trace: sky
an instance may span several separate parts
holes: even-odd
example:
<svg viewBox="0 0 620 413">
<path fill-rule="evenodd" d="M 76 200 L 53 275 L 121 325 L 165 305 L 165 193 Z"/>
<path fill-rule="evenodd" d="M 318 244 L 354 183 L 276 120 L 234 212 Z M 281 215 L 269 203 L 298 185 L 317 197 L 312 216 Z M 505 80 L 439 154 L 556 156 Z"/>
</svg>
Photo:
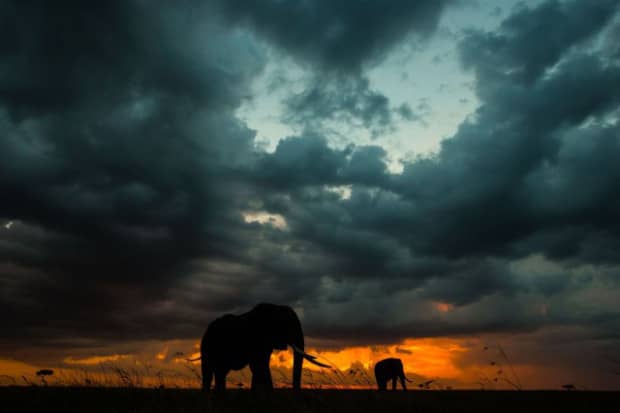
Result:
<svg viewBox="0 0 620 413">
<path fill-rule="evenodd" d="M 338 368 L 332 384 L 363 384 L 375 361 L 387 356 L 402 357 L 409 376 L 457 387 L 556 388 L 569 383 L 589 389 L 620 389 L 620 7 L 617 0 L 517 1 L 510 0 L 262 1 L 187 0 L 177 1 L 7 1 L 0 3 L 0 199 L 0 385 L 45 367 L 76 374 L 104 362 L 157 367 L 161 371 L 193 373 L 181 355 L 192 354 L 209 321 L 225 313 L 243 313 L 261 301 L 288 304 L 299 314 L 310 349 Z M 290 354 L 278 353 L 271 359 L 274 369 L 290 370 Z"/>
</svg>

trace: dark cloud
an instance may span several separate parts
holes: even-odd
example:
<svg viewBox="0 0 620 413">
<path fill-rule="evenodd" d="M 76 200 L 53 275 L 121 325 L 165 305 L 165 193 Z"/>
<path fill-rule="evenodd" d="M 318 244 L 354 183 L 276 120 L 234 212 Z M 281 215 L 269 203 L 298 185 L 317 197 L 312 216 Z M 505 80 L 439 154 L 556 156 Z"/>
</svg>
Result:
<svg viewBox="0 0 620 413">
<path fill-rule="evenodd" d="M 263 154 L 255 165 L 253 173 L 254 178 L 266 186 L 276 189 L 293 191 L 303 195 L 305 188 L 314 186 L 356 184 L 371 186 L 379 186 L 384 185 L 388 182 L 387 170 L 385 162 L 386 153 L 384 149 L 378 146 L 349 146 L 341 150 L 330 148 L 325 138 L 320 135 L 312 134 L 288 137 L 281 140 L 272 154 Z M 326 196 L 331 200 L 339 198 L 320 189 L 311 192 L 321 197 Z"/>
<path fill-rule="evenodd" d="M 300 125 L 305 129 L 329 132 L 334 129 L 331 125 L 345 125 L 349 128 L 362 128 L 368 130 L 372 138 L 376 138 L 386 133 L 394 132 L 397 128 L 397 120 L 415 121 L 426 126 L 425 118 L 428 114 L 429 109 L 427 104 L 418 104 L 415 111 L 405 102 L 396 108 L 385 95 L 371 88 L 368 78 L 362 75 L 337 75 L 320 73 L 310 78 L 301 92 L 288 95 L 283 102 L 285 109 L 284 122 L 294 125 Z"/>
<path fill-rule="evenodd" d="M 575 0 L 564 2 L 554 0 L 545 2 L 533 9 L 522 7 L 503 21 L 497 32 L 485 33 L 473 31 L 468 37 L 463 52 L 463 61 L 466 66 L 473 66 L 484 75 L 505 75 L 516 81 L 533 82 L 573 47 L 598 32 L 612 17 L 617 7 L 617 1 L 605 0 L 590 4 Z"/>
<path fill-rule="evenodd" d="M 416 219 L 426 235 L 415 247 L 445 253 L 462 254 L 482 252 L 498 253 L 511 242 L 541 229 L 546 225 L 562 225 L 561 218 L 569 206 L 565 203 L 554 212 L 539 207 L 548 202 L 552 192 L 539 192 L 540 199 L 532 198 L 526 187 L 531 175 L 558 163 L 570 144 L 570 135 L 585 133 L 579 126 L 590 117 L 604 116 L 618 104 L 617 91 L 608 85 L 618 84 L 619 74 L 617 67 L 606 65 L 593 57 L 577 57 L 560 65 L 555 76 L 541 81 L 533 87 L 517 87 L 511 82 L 489 85 L 481 84 L 479 88 L 492 87 L 493 100 L 485 103 L 476 111 L 476 120 L 464 122 L 454 137 L 443 142 L 442 149 L 436 158 L 406 164 L 403 174 L 394 178 L 395 190 L 415 202 L 423 212 Z M 611 124 L 588 128 L 588 134 L 599 128 L 597 136 L 580 155 L 594 162 L 610 163 L 606 156 L 596 149 L 599 145 L 616 145 L 617 126 Z M 613 167 L 609 176 L 602 170 L 590 171 L 588 175 L 606 188 L 600 190 L 611 197 L 607 201 L 614 203 L 613 179 L 615 175 Z M 558 179 L 572 175 L 571 169 L 579 165 L 562 163 L 567 169 L 555 170 Z M 603 206 L 601 198 L 596 199 L 583 194 L 591 202 Z M 565 196 L 575 200 L 583 195 L 566 192 Z M 575 220 L 568 220 L 565 225 L 586 224 Z M 536 183 L 546 186 L 544 179 Z M 570 182 L 571 192 L 576 188 Z"/>
<path fill-rule="evenodd" d="M 429 126 L 425 119 L 425 117 L 430 113 L 430 107 L 427 102 L 423 100 L 423 101 L 418 104 L 415 111 L 406 103 L 404 103 L 395 110 L 403 119 L 420 123 L 424 127 Z"/>
<path fill-rule="evenodd" d="M 380 61 L 396 45 L 411 35 L 425 38 L 432 33 L 436 27 L 442 10 L 447 2 L 441 1 L 424 1 L 410 2 L 397 0 L 379 3 L 350 1 L 339 2 L 325 1 L 304 2 L 300 1 L 282 3 L 278 1 L 248 2 L 214 1 L 222 19 L 242 27 L 248 27 L 282 51 L 293 57 L 303 67 L 309 67 L 313 74 L 307 82 L 302 92 L 289 96 L 284 103 L 287 109 L 284 121 L 310 125 L 315 129 L 327 121 L 337 121 L 341 123 L 359 123 L 375 136 L 394 128 L 393 109 L 385 95 L 371 88 L 363 70 Z"/>
<path fill-rule="evenodd" d="M 428 35 L 433 31 L 443 4 L 438 2 L 368 3 L 355 7 L 338 2 L 289 3 L 186 2 L 178 3 L 107 2 L 94 9 L 79 2 L 45 4 L 4 1 L 1 26 L 0 115 L 0 218 L 14 224 L 0 230 L 0 312 L 13 315 L 0 335 L 1 348 L 13 350 L 20 339 L 38 343 L 106 341 L 198 337 L 209 319 L 223 312 L 243 312 L 258 301 L 286 302 L 298 308 L 310 336 L 340 343 L 385 343 L 408 337 L 507 331 L 532 331 L 543 326 L 564 325 L 587 326 L 598 336 L 617 340 L 618 251 L 620 232 L 618 221 L 620 64 L 614 51 L 596 49 L 612 36 L 616 3 L 546 2 L 536 8 L 519 8 L 492 33 L 469 31 L 459 45 L 462 62 L 476 76 L 475 90 L 481 105 L 433 155 L 405 162 L 402 173 L 389 172 L 387 151 L 379 146 L 332 146 L 319 119 L 346 124 L 357 122 L 376 133 L 391 126 L 393 113 L 409 120 L 429 107 L 393 107 L 387 98 L 371 89 L 365 71 L 411 34 Z M 270 45 L 309 68 L 312 78 L 301 93 L 287 99 L 289 120 L 303 125 L 304 132 L 282 139 L 272 153 L 255 149 L 255 133 L 234 115 L 268 61 Z"/>
<path fill-rule="evenodd" d="M 479 323 L 468 317 L 465 324 L 409 322 L 402 320 L 399 328 L 388 329 L 396 336 L 404 337 L 413 332 L 431 335 L 440 330 L 461 333 L 472 330 L 533 329 L 549 321 L 527 316 L 525 295 L 557 295 L 573 282 L 570 276 L 546 278 L 526 284 L 505 268 L 507 261 L 538 254 L 581 268 L 585 262 L 602 271 L 598 265 L 617 265 L 617 220 L 612 212 L 617 205 L 618 125 L 614 118 L 619 102 L 620 69 L 617 63 L 583 45 L 586 38 L 600 32 L 610 18 L 600 14 L 601 3 L 585 9 L 583 3 L 546 3 L 535 9 L 521 9 L 501 26 L 498 34 L 470 33 L 460 46 L 463 59 L 477 74 L 477 93 L 482 102 L 475 115 L 461 125 L 454 137 L 444 141 L 437 156 L 406 163 L 403 173 L 365 181 L 370 188 L 354 184 L 350 198 L 327 202 L 324 197 L 292 197 L 286 215 L 293 234 L 321 246 L 337 265 L 326 272 L 337 277 L 358 276 L 406 281 L 400 288 L 420 290 L 416 298 L 444 301 L 466 308 L 493 296 L 495 300 Z M 554 58 L 538 62 L 538 48 L 519 49 L 521 39 L 529 39 L 540 21 L 554 26 L 549 30 L 561 30 L 561 20 L 549 20 L 549 11 L 559 8 L 565 16 L 591 15 L 602 16 L 577 35 L 552 45 Z M 343 338 L 353 331 L 376 331 L 375 339 L 385 334 L 371 327 L 380 323 L 361 309 L 365 304 L 363 292 L 349 292 L 350 303 L 351 320 L 341 323 L 344 331 L 336 332 L 333 324 L 318 326 L 318 315 L 312 326 L 318 334 Z M 500 36 L 509 25 L 517 51 L 507 42 L 504 56 L 494 53 L 494 42 L 479 42 L 483 38 Z M 564 305 L 559 313 L 552 315 L 557 322 L 586 323 Z M 527 78 L 506 69 L 506 65 L 524 67 Z M 515 312 L 498 311 L 502 296 Z M 458 267 L 442 268 L 444 259 L 461 261 Z M 499 264 L 490 265 L 489 257 L 501 257 Z M 380 304 L 374 299 L 372 309 L 381 313 Z M 529 24 L 516 25 L 525 15 Z M 424 266 L 419 266 L 420 257 L 428 257 Z M 593 313 L 588 322 L 599 323 Z M 586 282 L 577 289 L 590 288 Z M 607 2 L 609 15 L 614 9 Z M 342 315 L 344 310 L 330 310 Z M 342 185 L 353 181 L 341 180 Z"/>
<path fill-rule="evenodd" d="M 414 115 L 412 119 L 408 119 L 410 120 L 418 122 L 421 126 L 426 127 L 428 126 L 428 121 L 426 120 L 433 111 L 433 108 L 430 106 L 428 97 L 419 98 L 416 106 L 415 107 Z"/>
<path fill-rule="evenodd" d="M 339 170 L 346 160 L 347 151 L 339 151 L 329 148 L 324 137 L 312 134 L 306 136 L 285 138 L 280 141 L 274 153 L 263 157 L 256 167 L 256 176 L 267 185 L 289 189 L 304 187 L 310 185 L 333 184 L 337 182 Z"/>
<path fill-rule="evenodd" d="M 71 334 L 106 331 L 107 323 L 128 327 L 133 320 L 114 321 L 123 310 L 130 319 L 135 303 L 161 298 L 166 288 L 188 273 L 187 262 L 198 255 L 229 255 L 235 244 L 226 229 L 241 219 L 235 213 L 234 169 L 251 158 L 254 133 L 232 116 L 251 80 L 265 63 L 260 51 L 241 33 L 224 33 L 208 20 L 208 11 L 200 7 L 171 7 L 161 4 L 146 6 L 133 2 L 110 2 L 94 7 L 77 2 L 40 3 L 6 2 L 3 6 L 12 12 L 3 14 L 2 72 L 0 76 L 0 159 L 1 217 L 18 220 L 15 226 L 2 232 L 2 257 L 15 265 L 2 274 L 4 279 L 15 280 L 21 272 L 39 274 L 32 282 L 20 281 L 30 304 L 20 309 L 19 303 L 2 303 L 2 312 L 20 315 L 3 334 L 55 335 L 43 329 L 37 333 L 43 315 L 60 331 Z M 71 319 L 75 308 L 94 319 L 84 325 Z"/>
<path fill-rule="evenodd" d="M 297 1 L 283 3 L 278 1 L 252 1 L 246 2 L 214 1 L 226 20 L 244 27 L 250 27 L 271 42 L 302 61 L 330 70 L 356 72 L 364 65 L 378 62 L 392 48 L 409 34 L 424 36 L 429 34 L 435 29 L 441 12 L 447 2 L 443 1 L 423 1 L 411 2 L 399 0 L 392 0 L 379 3 L 373 2 L 342 1 L 338 2 L 324 0 L 311 2 Z"/>
<path fill-rule="evenodd" d="M 379 92 L 371 90 L 368 79 L 361 77 L 330 77 L 324 75 L 317 79 L 313 78 L 301 93 L 289 96 L 284 102 L 287 108 L 285 118 L 286 122 L 294 122 L 315 130 L 320 128 L 326 121 L 344 124 L 357 124 L 371 131 L 372 135 L 376 137 L 380 133 L 388 131 L 393 127 L 392 109 L 388 98 Z"/>
</svg>

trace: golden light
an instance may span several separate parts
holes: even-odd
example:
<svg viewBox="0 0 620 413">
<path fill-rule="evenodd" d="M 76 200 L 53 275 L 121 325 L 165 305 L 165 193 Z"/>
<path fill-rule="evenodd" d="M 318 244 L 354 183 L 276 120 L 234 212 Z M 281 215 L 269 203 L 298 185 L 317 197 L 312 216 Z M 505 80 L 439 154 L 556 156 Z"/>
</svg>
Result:
<svg viewBox="0 0 620 413">
<path fill-rule="evenodd" d="M 399 344 L 376 346 L 358 346 L 326 351 L 313 348 L 305 349 L 309 354 L 316 355 L 318 360 L 333 367 L 331 372 L 308 363 L 304 363 L 304 370 L 333 374 L 338 372 L 351 373 L 351 369 L 357 372 L 363 370 L 362 374 L 371 379 L 369 385 L 374 386 L 374 375 L 373 368 L 375 363 L 382 359 L 391 357 L 400 358 L 403 362 L 406 374 L 410 376 L 423 377 L 430 379 L 450 379 L 463 380 L 470 374 L 458 366 L 458 360 L 469 349 L 464 343 L 456 339 L 436 338 L 426 338 L 422 339 L 408 339 Z M 290 369 L 293 363 L 291 350 L 274 353 L 271 362 L 271 367 Z"/>
<path fill-rule="evenodd" d="M 27 363 L 15 360 L 7 359 L 0 359 L 0 369 L 2 376 L 14 378 L 18 378 L 25 374 L 38 370 L 39 366 L 32 365 Z M 11 384 L 16 384 L 14 383 L 8 383 Z"/>
<path fill-rule="evenodd" d="M 550 370 L 542 372 L 539 366 L 509 363 L 499 356 L 495 347 L 487 346 L 481 338 L 423 338 L 407 339 L 399 343 L 383 345 L 355 346 L 338 349 L 324 349 L 314 346 L 305 347 L 306 352 L 317 357 L 318 361 L 330 365 L 331 369 L 319 367 L 304 361 L 303 368 L 302 385 L 306 388 L 375 388 L 374 365 L 381 359 L 393 357 L 402 359 L 407 377 L 414 381 L 409 386 L 416 389 L 428 381 L 433 381 L 433 388 L 478 388 L 482 377 L 488 377 L 492 382 L 485 383 L 485 388 L 512 388 L 504 378 L 516 381 L 516 377 L 539 386 L 544 386 L 560 373 Z M 127 385 L 127 379 L 135 386 L 200 387 L 200 360 L 188 361 L 200 357 L 199 343 L 192 340 L 187 342 L 172 341 L 144 347 L 145 351 L 134 354 L 113 354 L 82 356 L 72 355 L 54 363 L 37 366 L 10 360 L 0 360 L 0 370 L 6 377 L 4 384 L 27 384 L 25 377 L 32 383 L 39 379 L 33 375 L 40 368 L 54 368 L 53 385 L 65 385 L 88 380 L 89 385 Z M 275 387 L 290 387 L 292 380 L 293 352 L 289 350 L 273 352 L 270 365 Z M 231 371 L 226 379 L 230 387 L 239 386 L 250 387 L 251 372 L 246 368 L 240 371 Z M 498 381 L 492 381 L 500 368 L 504 370 Z"/>
<path fill-rule="evenodd" d="M 433 307 L 437 310 L 442 313 L 447 313 L 453 310 L 455 306 L 449 303 L 441 302 L 433 302 Z"/>
<path fill-rule="evenodd" d="M 83 358 L 75 358 L 71 356 L 67 357 L 63 360 L 64 363 L 72 365 L 96 365 L 107 362 L 114 362 L 131 357 L 127 355 L 123 355 L 115 354 L 116 355 L 102 356 L 95 356 Z"/>
<path fill-rule="evenodd" d="M 162 361 L 166 359 L 169 350 L 168 346 L 165 346 L 163 350 L 160 352 L 156 354 L 155 358 L 158 360 Z"/>
</svg>

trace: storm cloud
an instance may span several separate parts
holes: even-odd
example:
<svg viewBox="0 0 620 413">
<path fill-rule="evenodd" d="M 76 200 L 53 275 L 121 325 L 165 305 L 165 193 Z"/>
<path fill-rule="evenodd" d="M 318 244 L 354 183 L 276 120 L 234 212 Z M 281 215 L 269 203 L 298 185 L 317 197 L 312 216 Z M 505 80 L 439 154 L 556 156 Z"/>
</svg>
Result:
<svg viewBox="0 0 620 413">
<path fill-rule="evenodd" d="M 222 33 L 208 20 L 205 9 L 142 6 L 136 3 L 110 2 L 95 8 L 80 3 L 42 4 L 16 2 L 4 5 L 3 68 L 0 90 L 2 102 L 1 179 L 3 198 L 1 215 L 16 224 L 3 234 L 2 256 L 18 272 L 3 271 L 3 278 L 23 284 L 33 305 L 22 308 L 2 308 L 8 313 L 20 314 L 9 334 L 18 334 L 25 318 L 27 328 L 44 313 L 62 319 L 75 306 L 95 315 L 117 311 L 137 298 L 129 291 L 139 287 L 138 296 L 153 300 L 185 273 L 188 261 L 202 254 L 226 254 L 224 244 L 235 245 L 229 238 L 226 221 L 239 222 L 232 205 L 237 202 L 230 183 L 222 185 L 249 156 L 254 133 L 231 115 L 245 94 L 244 88 L 264 63 L 260 51 L 240 33 Z M 31 283 L 19 276 L 20 271 L 42 271 L 41 276 Z"/>
<path fill-rule="evenodd" d="M 0 16 L 0 219 L 0 312 L 11 315 L 0 333 L 0 349 L 10 355 L 26 339 L 43 345 L 149 339 L 194 338 L 200 336 L 208 321 L 224 312 L 241 312 L 260 301 L 286 302 L 299 310 L 308 336 L 338 345 L 388 343 L 414 337 L 533 331 L 546 326 L 589 326 L 592 335 L 617 340 L 620 248 L 620 55 L 606 47 L 618 36 L 618 2 L 549 2 L 515 8 L 496 28 L 460 31 L 456 48 L 462 68 L 473 76 L 478 106 L 435 153 L 403 161 L 402 170 L 392 171 L 381 133 L 396 127 L 394 114 L 408 119 L 414 115 L 372 86 L 368 72 L 413 38 L 422 43 L 435 35 L 449 4 L 442 2 L 366 2 L 358 7 L 344 2 L 111 2 L 95 6 L 76 2 L 15 2 L 4 2 Z M 238 117 L 238 109 L 253 96 L 253 85 L 271 60 L 281 58 L 305 68 L 307 77 L 300 92 L 284 96 L 282 122 L 299 125 L 299 132 L 280 137 L 272 152 L 257 145 L 257 133 Z M 368 130 L 374 139 L 368 143 L 337 145 L 324 125 L 325 120 Z"/>
<path fill-rule="evenodd" d="M 377 64 L 396 46 L 405 42 L 413 43 L 417 40 L 426 38 L 435 30 L 446 1 L 419 1 L 413 2 L 394 0 L 383 2 L 331 1 L 318 1 L 314 2 L 296 1 L 291 2 L 267 1 L 234 2 L 217 0 L 213 2 L 220 18 L 228 24 L 248 28 L 303 67 L 311 68 L 301 92 L 291 94 L 286 103 L 288 110 L 282 120 L 318 129 L 327 121 L 336 121 L 345 124 L 349 122 L 359 122 L 375 136 L 394 126 L 393 113 L 398 110 L 385 95 L 370 87 L 364 70 Z"/>
</svg>

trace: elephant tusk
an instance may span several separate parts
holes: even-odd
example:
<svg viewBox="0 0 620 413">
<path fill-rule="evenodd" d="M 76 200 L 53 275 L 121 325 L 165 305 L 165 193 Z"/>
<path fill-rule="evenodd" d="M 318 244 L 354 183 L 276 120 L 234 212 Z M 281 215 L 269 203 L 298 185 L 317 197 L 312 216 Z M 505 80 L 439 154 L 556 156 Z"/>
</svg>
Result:
<svg viewBox="0 0 620 413">
<path fill-rule="evenodd" d="M 321 367 L 327 368 L 331 368 L 331 366 L 321 363 L 315 360 L 314 361 L 315 357 L 309 356 L 305 354 L 303 356 L 310 362 Z"/>
<path fill-rule="evenodd" d="M 295 352 L 300 354 L 304 354 L 305 353 L 296 346 L 292 344 L 290 344 L 290 346 L 294 351 Z"/>
<path fill-rule="evenodd" d="M 331 366 L 316 361 L 316 357 L 308 354 L 303 351 L 296 346 L 291 344 L 291 348 L 297 353 L 301 355 L 307 360 L 312 363 L 321 367 L 327 368 L 331 368 Z"/>
<path fill-rule="evenodd" d="M 199 357 L 191 359 L 189 358 L 184 359 L 189 362 L 191 362 L 201 360 L 202 357 L 200 355 Z"/>
</svg>

